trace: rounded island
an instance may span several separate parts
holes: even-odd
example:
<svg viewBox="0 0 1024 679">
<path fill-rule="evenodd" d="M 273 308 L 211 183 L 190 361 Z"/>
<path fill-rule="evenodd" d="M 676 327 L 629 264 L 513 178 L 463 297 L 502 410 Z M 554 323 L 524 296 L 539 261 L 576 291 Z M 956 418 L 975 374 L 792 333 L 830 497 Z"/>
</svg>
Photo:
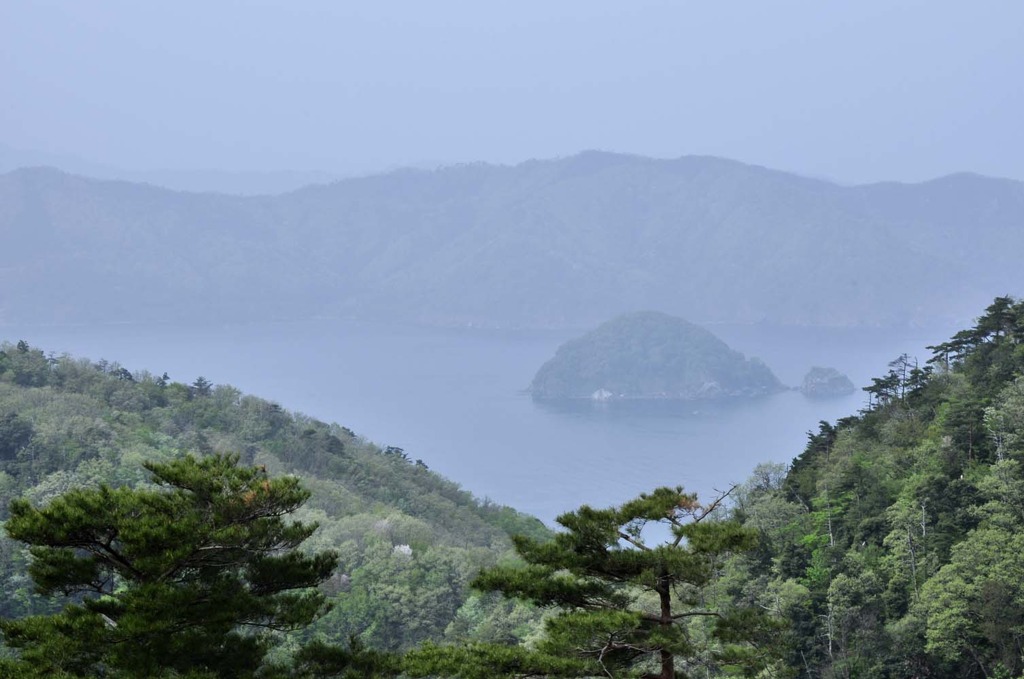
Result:
<svg viewBox="0 0 1024 679">
<path fill-rule="evenodd" d="M 531 395 L 538 400 L 585 399 L 600 401 L 632 399 L 665 399 L 692 400 L 749 397 L 773 393 L 784 388 L 769 368 L 757 358 L 748 359 L 707 330 L 680 318 L 657 312 L 638 312 L 620 316 L 561 346 L 553 357 L 539 369 L 530 387 Z"/>
<path fill-rule="evenodd" d="M 804 394 L 813 397 L 834 397 L 852 394 L 856 389 L 852 381 L 846 375 L 841 373 L 836 368 L 815 366 L 806 374 L 799 390 Z"/>
</svg>

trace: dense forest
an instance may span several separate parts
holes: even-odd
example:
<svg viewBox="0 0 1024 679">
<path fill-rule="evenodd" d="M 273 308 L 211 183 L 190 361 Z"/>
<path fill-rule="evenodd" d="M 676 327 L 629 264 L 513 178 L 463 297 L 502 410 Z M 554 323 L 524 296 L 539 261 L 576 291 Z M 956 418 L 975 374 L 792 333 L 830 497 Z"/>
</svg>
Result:
<svg viewBox="0 0 1024 679">
<path fill-rule="evenodd" d="M 935 346 L 926 363 L 903 354 L 866 389 L 871 404 L 858 414 L 832 423 L 822 422 L 792 466 L 763 465 L 735 496 L 734 516 L 761 533 L 759 548 L 733 563 L 727 577 L 737 597 L 750 597 L 785 620 L 790 630 L 785 665 L 800 677 L 1019 677 L 1024 671 L 1024 572 L 1021 559 L 1024 506 L 1024 303 L 1006 297 L 996 299 L 974 326 Z"/>
<path fill-rule="evenodd" d="M 294 518 L 321 524 L 303 544 L 304 559 L 337 559 L 316 590 L 335 605 L 309 626 L 277 637 L 265 663 L 248 675 L 204 669 L 171 676 L 366 676 L 625 676 L 922 677 L 1024 677 L 1024 346 L 1024 302 L 1001 296 L 988 307 L 975 325 L 930 348 L 931 357 L 898 356 L 865 390 L 870 401 L 862 411 L 833 423 L 823 421 L 791 465 L 765 464 L 725 497 L 698 499 L 679 488 L 660 488 L 616 508 L 567 511 L 554 533 L 510 509 L 483 504 L 395 449 L 378 449 L 345 429 L 288 413 L 276 405 L 200 378 L 189 385 L 104 363 L 48 355 L 23 343 L 3 346 L 0 363 L 0 491 L 11 538 L 2 542 L 2 630 L 27 663 L 35 657 L 19 618 L 56 613 L 65 601 L 37 596 L 33 589 L 56 591 L 67 573 L 35 565 L 54 556 L 38 545 L 29 561 L 22 543 L 42 545 L 36 507 L 60 507 L 76 488 L 151 488 L 153 482 L 190 476 L 175 465 L 237 464 L 243 479 L 233 507 L 300 483 L 311 491 Z"/>
<path fill-rule="evenodd" d="M 530 632 L 538 616 L 531 608 L 498 602 L 495 596 L 471 593 L 468 581 L 483 567 L 496 564 L 511 554 L 510 534 L 547 535 L 547 530 L 535 519 L 476 498 L 396 448 L 374 446 L 342 426 L 325 424 L 225 385 L 214 385 L 201 376 L 188 385 L 145 372 L 132 372 L 117 364 L 48 354 L 21 342 L 0 345 L 0 520 L 8 520 L 11 502 L 18 498 L 43 506 L 74 488 L 145 486 L 150 475 L 142 464 L 170 462 L 189 452 L 204 456 L 225 453 L 237 454 L 241 465 L 256 465 L 272 476 L 298 475 L 312 496 L 297 510 L 295 518 L 320 525 L 302 547 L 309 552 L 331 548 L 339 554 L 338 566 L 323 586 L 333 607 L 301 637 L 346 643 L 353 634 L 370 647 L 400 651 L 426 640 L 467 639 L 513 641 Z M 0 617 L 8 619 L 55 611 L 61 604 L 36 595 L 26 570 L 28 558 L 25 548 L 4 535 L 0 540 Z"/>
</svg>

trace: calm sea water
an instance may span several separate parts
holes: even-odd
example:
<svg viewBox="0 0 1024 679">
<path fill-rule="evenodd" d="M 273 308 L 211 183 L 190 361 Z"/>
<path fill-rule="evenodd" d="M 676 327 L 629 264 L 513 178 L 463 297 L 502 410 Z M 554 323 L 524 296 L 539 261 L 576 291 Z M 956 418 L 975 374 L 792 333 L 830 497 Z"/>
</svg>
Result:
<svg viewBox="0 0 1024 679">
<path fill-rule="evenodd" d="M 375 443 L 397 446 L 479 496 L 516 507 L 550 522 L 555 515 L 584 503 L 600 506 L 618 503 L 657 486 L 681 484 L 704 495 L 745 480 L 757 462 L 787 462 L 801 452 L 808 432 L 820 422 L 852 414 L 865 405 L 864 392 L 832 400 L 810 400 L 795 391 L 733 404 L 582 404 L 566 408 L 535 404 L 524 391 L 536 370 L 572 333 L 518 333 L 377 325 L 337 321 L 313 321 L 300 323 L 186 327 L 144 325 L 0 327 L 0 339 L 25 341 L 44 350 L 118 362 L 130 370 L 166 371 L 176 381 L 191 382 L 198 376 L 276 401 L 286 408 L 345 425 Z M 945 340 L 954 329 L 900 330 L 710 326 L 711 330 L 740 352 L 762 358 L 786 384 L 797 385 L 811 365 L 833 366 L 848 374 L 859 387 L 885 372 L 887 362 L 903 352 L 927 358 L 924 346 Z"/>
</svg>

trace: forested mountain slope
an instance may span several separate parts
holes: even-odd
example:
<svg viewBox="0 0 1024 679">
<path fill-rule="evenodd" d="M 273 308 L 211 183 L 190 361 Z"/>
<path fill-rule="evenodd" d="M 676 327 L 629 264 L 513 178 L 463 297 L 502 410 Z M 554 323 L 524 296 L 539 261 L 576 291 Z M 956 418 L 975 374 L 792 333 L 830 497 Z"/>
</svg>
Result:
<svg viewBox="0 0 1024 679">
<path fill-rule="evenodd" d="M 858 415 L 822 425 L 788 471 L 782 465 L 763 465 L 737 496 L 736 515 L 762 534 L 760 551 L 732 563 L 732 595 L 754 601 L 787 620 L 790 630 L 788 666 L 794 675 L 804 677 L 1020 677 L 1024 671 L 1024 452 L 1024 302 L 999 297 L 974 326 L 937 345 L 926 365 L 904 355 L 891 364 L 889 372 L 867 388 L 872 404 Z"/>
<path fill-rule="evenodd" d="M 536 616 L 526 609 L 469 593 L 468 581 L 481 567 L 494 564 L 510 551 L 509 533 L 548 534 L 540 522 L 507 508 L 481 502 L 394 447 L 382 450 L 343 427 L 287 412 L 276 404 L 200 378 L 187 385 L 113 364 L 66 357 L 52 358 L 25 343 L 0 345 L 0 520 L 5 519 L 12 499 L 22 497 L 39 506 L 74 487 L 137 485 L 147 478 L 142 461 L 164 462 L 187 453 L 238 452 L 245 464 L 263 465 L 271 475 L 298 474 L 313 496 L 297 518 L 319 522 L 320 528 L 303 548 L 313 551 L 333 548 L 341 553 L 340 569 L 327 585 L 335 607 L 307 633 L 345 643 L 353 633 L 377 648 L 404 649 L 424 640 L 475 638 L 508 641 L 531 629 Z M 35 596 L 25 570 L 27 551 L 4 536 L 0 537 L 0 617 L 11 618 L 46 610 L 51 605 Z"/>
<path fill-rule="evenodd" d="M 0 322 L 51 322 L 285 318 L 345 315 L 444 324 L 583 326 L 637 308 L 651 308 L 701 322 L 716 321 L 814 324 L 903 323 L 964 318 L 995 295 L 1019 287 L 1024 276 L 1014 257 L 1024 245 L 1024 184 L 970 175 L 955 175 L 915 185 L 892 183 L 847 187 L 716 158 L 690 156 L 667 161 L 589 151 L 566 159 L 527 162 L 516 166 L 464 165 L 433 171 L 408 170 L 309 188 L 270 198 L 181 193 L 139 184 L 95 181 L 45 169 L 19 170 L 0 176 Z"/>
</svg>

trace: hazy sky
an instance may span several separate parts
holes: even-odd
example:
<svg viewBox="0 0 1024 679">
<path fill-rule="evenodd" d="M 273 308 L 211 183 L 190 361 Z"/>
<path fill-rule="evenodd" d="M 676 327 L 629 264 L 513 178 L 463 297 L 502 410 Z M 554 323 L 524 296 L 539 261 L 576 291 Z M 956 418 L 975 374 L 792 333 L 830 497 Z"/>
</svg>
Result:
<svg viewBox="0 0 1024 679">
<path fill-rule="evenodd" d="M 418 161 L 517 161 L 595 148 L 664 157 L 706 153 L 845 181 L 920 179 L 960 170 L 1024 179 L 1024 1 L 860 0 L 853 2 L 631 0 L 393 1 L 294 0 L 173 2 L 0 1 L 0 141 L 12 147 L 65 154 L 131 169 L 195 168 L 233 170 L 310 169 L 358 172 Z"/>
</svg>

